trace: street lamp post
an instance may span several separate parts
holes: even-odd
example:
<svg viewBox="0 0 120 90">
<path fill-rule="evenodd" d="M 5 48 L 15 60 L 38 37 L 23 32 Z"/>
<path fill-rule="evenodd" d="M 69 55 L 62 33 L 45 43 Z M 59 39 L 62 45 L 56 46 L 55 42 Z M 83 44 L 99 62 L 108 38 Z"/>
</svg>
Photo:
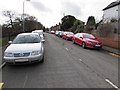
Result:
<svg viewBox="0 0 120 90">
<path fill-rule="evenodd" d="M 24 27 L 24 5 L 25 1 L 23 1 L 23 32 L 25 32 Z"/>
<path fill-rule="evenodd" d="M 29 0 L 24 0 L 23 3 L 23 32 L 25 32 L 25 25 L 24 14 L 25 5 L 25 1 L 31 1 Z"/>
</svg>

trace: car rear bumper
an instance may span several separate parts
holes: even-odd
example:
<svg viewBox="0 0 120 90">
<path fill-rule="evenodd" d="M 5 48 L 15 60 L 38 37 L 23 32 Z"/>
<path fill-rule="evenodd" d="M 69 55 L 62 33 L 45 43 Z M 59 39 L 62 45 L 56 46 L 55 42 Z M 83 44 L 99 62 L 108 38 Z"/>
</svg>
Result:
<svg viewBox="0 0 120 90">
<path fill-rule="evenodd" d="M 67 37 L 67 40 L 72 40 L 72 37 Z"/>
</svg>

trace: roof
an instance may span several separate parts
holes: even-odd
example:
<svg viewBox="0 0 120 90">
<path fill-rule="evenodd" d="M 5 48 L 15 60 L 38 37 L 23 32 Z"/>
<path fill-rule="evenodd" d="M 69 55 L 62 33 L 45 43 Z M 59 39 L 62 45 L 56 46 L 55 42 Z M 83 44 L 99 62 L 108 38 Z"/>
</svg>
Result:
<svg viewBox="0 0 120 90">
<path fill-rule="evenodd" d="M 103 9 L 103 11 L 116 6 L 120 4 L 120 1 L 116 1 L 114 2 L 113 2 Z"/>
<path fill-rule="evenodd" d="M 20 35 L 39 35 L 36 33 L 19 33 L 21 34 L 17 34 Z"/>
</svg>

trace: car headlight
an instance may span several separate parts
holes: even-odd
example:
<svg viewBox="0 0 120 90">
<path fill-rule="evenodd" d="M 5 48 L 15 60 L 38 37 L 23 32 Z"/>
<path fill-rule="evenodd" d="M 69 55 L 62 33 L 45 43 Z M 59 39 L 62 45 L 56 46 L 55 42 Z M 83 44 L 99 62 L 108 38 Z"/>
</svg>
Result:
<svg viewBox="0 0 120 90">
<path fill-rule="evenodd" d="M 13 57 L 13 53 L 9 52 L 5 52 L 4 56 L 5 54 L 5 57 Z"/>
<path fill-rule="evenodd" d="M 41 54 L 41 51 L 32 51 L 31 56 L 32 54 L 32 56 Z"/>
</svg>

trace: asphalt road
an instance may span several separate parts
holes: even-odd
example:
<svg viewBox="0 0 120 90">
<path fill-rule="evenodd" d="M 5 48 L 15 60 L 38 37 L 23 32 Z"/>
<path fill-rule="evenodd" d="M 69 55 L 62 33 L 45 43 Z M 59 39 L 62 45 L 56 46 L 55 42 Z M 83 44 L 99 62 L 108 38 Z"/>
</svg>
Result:
<svg viewBox="0 0 120 90">
<path fill-rule="evenodd" d="M 40 64 L 24 65 L 14 66 L 10 66 L 6 65 L 2 70 L 2 79 L 4 84 L 3 88 L 113 88 L 115 84 L 117 87 L 118 85 L 118 58 L 110 55 L 109 52 L 103 51 L 105 50 L 100 50 L 84 49 L 80 46 L 72 43 L 71 41 L 67 41 L 60 38 L 54 35 L 49 34 L 45 34 L 45 40 L 46 38 L 45 47 L 45 62 Z"/>
</svg>

